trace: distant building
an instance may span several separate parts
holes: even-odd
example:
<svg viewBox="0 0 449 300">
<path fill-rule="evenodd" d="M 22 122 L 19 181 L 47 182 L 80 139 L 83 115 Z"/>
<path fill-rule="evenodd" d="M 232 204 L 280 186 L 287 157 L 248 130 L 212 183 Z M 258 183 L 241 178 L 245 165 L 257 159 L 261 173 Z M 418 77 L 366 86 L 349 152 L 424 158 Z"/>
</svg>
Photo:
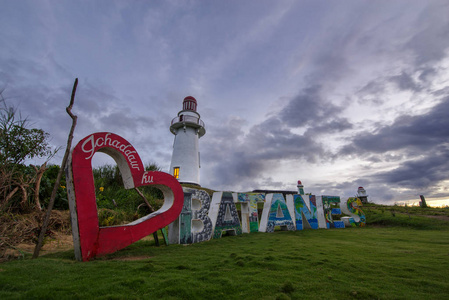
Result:
<svg viewBox="0 0 449 300">
<path fill-rule="evenodd" d="M 303 195 L 304 195 L 304 187 L 301 181 L 299 180 L 298 179 L 297 186 L 298 190 L 298 194 Z"/>
<path fill-rule="evenodd" d="M 357 192 L 357 196 L 361 201 L 363 204 L 367 204 L 368 202 L 368 194 L 367 196 L 366 191 L 363 187 L 359 187 Z"/>
<path fill-rule="evenodd" d="M 301 181 L 299 180 L 298 179 L 297 186 L 298 190 L 297 191 L 287 190 L 270 190 L 260 189 L 254 190 L 251 192 L 256 193 L 262 193 L 269 194 L 267 193 L 279 194 L 283 194 L 283 195 L 285 199 L 286 195 L 293 195 L 297 194 L 304 195 L 304 186 L 303 186 Z"/>
<path fill-rule="evenodd" d="M 196 185 L 200 185 L 200 163 L 199 140 L 206 132 L 204 122 L 200 119 L 200 115 L 197 111 L 197 102 L 195 98 L 190 95 L 183 100 L 183 108 L 171 122 L 170 130 L 175 136 L 173 147 L 173 151 L 169 173 L 173 175 L 181 183 L 187 183 Z"/>
<path fill-rule="evenodd" d="M 271 193 L 276 194 L 283 194 L 283 195 L 285 198 L 287 194 L 288 195 L 292 194 L 295 195 L 299 193 L 297 191 L 281 190 L 272 190 L 256 189 L 258 190 L 253 190 L 252 193 L 263 193 L 267 194 Z"/>
</svg>

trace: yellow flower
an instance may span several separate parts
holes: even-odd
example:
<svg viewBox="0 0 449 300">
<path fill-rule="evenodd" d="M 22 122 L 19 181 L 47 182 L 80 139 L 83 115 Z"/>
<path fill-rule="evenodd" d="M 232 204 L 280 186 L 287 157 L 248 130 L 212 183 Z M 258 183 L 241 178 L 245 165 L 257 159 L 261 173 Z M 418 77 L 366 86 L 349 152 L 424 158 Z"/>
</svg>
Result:
<svg viewBox="0 0 449 300">
<path fill-rule="evenodd" d="M 67 188 L 66 187 L 62 185 L 60 187 L 63 189 Z"/>
<path fill-rule="evenodd" d="M 101 193 L 102 192 L 104 191 L 104 187 L 100 187 L 99 189 Z"/>
</svg>

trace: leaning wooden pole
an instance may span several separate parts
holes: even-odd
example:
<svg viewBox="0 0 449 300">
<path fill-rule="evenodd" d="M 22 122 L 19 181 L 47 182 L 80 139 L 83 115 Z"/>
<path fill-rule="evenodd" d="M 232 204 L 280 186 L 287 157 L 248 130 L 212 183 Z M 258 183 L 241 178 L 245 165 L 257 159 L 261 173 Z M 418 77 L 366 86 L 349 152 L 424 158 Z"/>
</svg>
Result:
<svg viewBox="0 0 449 300">
<path fill-rule="evenodd" d="M 150 211 L 150 213 L 154 212 L 154 209 L 144 195 L 136 186 L 135 188 L 134 188 L 139 195 L 144 201 L 148 207 Z M 159 241 L 157 233 L 157 231 L 153 233 L 153 235 L 155 242 L 156 246 L 160 246 Z M 162 229 L 161 230 L 162 232 Z"/>
<path fill-rule="evenodd" d="M 38 242 L 35 248 L 32 258 L 38 258 L 40 250 L 42 248 L 43 242 L 50 218 L 51 213 L 55 200 L 57 191 L 59 187 L 60 181 L 63 173 L 70 153 L 74 130 L 75 130 L 77 120 L 77 116 L 73 115 L 71 111 L 73 106 L 76 90 L 78 83 L 78 78 L 76 78 L 73 86 L 70 103 L 66 110 L 66 111 L 72 119 L 72 124 L 70 132 L 68 137 L 67 146 L 57 177 L 51 196 L 48 206 L 45 218 L 39 235 Z"/>
</svg>

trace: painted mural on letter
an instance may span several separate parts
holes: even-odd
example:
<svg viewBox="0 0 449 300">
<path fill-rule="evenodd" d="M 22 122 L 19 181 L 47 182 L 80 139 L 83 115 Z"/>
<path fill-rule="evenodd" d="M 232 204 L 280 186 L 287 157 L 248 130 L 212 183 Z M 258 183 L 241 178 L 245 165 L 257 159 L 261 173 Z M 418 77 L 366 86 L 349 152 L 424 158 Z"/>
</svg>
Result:
<svg viewBox="0 0 449 300">
<path fill-rule="evenodd" d="M 191 244 L 193 240 L 192 237 L 191 227 L 192 219 L 192 209 L 191 211 L 192 194 L 190 193 L 186 193 L 184 190 L 184 203 L 182 211 L 179 217 L 179 222 L 180 226 L 179 231 L 179 243 L 182 244 Z"/>
<path fill-rule="evenodd" d="M 340 207 L 340 197 L 338 196 L 322 196 L 322 200 L 324 208 L 324 215 L 326 220 L 326 224 L 327 228 L 345 228 L 344 222 L 340 220 L 334 220 L 332 215 L 341 215 L 342 213 Z"/>
<path fill-rule="evenodd" d="M 343 209 L 345 213 L 352 215 L 349 219 L 350 226 L 355 227 L 362 227 L 366 225 L 366 218 L 364 212 L 359 208 L 363 205 L 360 199 L 356 197 L 349 197 L 346 203 L 346 209 Z"/>
<path fill-rule="evenodd" d="M 242 230 L 239 218 L 238 219 L 238 214 L 233 198 L 232 193 L 228 192 L 223 192 L 219 206 L 213 236 L 213 238 L 221 238 L 223 231 L 230 231 L 237 235 L 242 234 Z"/>
<path fill-rule="evenodd" d="M 274 232 L 275 226 L 280 226 L 282 230 L 290 230 L 295 231 L 295 226 L 293 220 L 287 207 L 286 202 L 282 194 L 275 193 L 277 194 L 273 194 L 273 199 L 272 197 L 271 203 L 266 230 L 266 232 Z"/>
<path fill-rule="evenodd" d="M 183 188 L 184 194 L 184 203 L 182 211 L 177 220 L 169 225 L 169 229 L 168 231 L 170 244 L 191 244 L 209 240 L 212 235 L 212 223 L 208 215 L 211 202 L 209 195 L 205 191 L 201 190 L 187 188 Z"/>
<path fill-rule="evenodd" d="M 258 202 L 265 202 L 265 194 L 261 193 L 237 193 L 238 202 L 242 203 L 242 230 L 247 233 L 252 232 L 259 232 L 259 223 L 258 206 L 257 208 Z M 244 212 L 244 205 L 247 205 L 247 212 Z M 246 230 L 244 229 L 249 228 Z"/>
<path fill-rule="evenodd" d="M 316 197 L 313 195 L 294 195 L 295 218 L 296 222 L 296 230 L 303 230 L 305 225 L 313 229 L 318 229 L 319 225 L 318 224 Z M 309 199 L 310 206 L 307 205 L 303 197 L 308 197 Z"/>
<path fill-rule="evenodd" d="M 209 210 L 211 201 L 209 194 L 203 190 L 191 189 L 187 189 L 185 190 L 192 193 L 192 203 L 196 203 L 194 202 L 200 203 L 200 207 L 197 209 L 192 204 L 192 213 L 193 211 L 192 220 L 192 233 L 193 243 L 197 243 L 207 241 L 211 238 L 212 234 L 212 223 L 208 215 Z"/>
</svg>

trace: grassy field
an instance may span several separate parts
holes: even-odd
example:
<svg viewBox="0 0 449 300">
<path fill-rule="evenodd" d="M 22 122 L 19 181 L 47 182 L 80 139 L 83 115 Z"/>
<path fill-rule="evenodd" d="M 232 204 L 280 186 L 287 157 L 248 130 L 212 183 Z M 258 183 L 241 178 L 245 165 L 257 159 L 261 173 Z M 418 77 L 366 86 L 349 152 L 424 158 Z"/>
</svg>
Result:
<svg viewBox="0 0 449 300">
<path fill-rule="evenodd" d="M 408 213 L 399 208 L 394 211 L 380 207 L 366 208 L 367 220 L 372 223 L 364 228 L 350 228 L 342 229 L 246 234 L 239 236 L 229 236 L 207 242 L 187 246 L 175 245 L 156 247 L 151 240 L 140 241 L 117 253 L 86 263 L 75 262 L 72 251 L 60 252 L 43 256 L 35 260 L 27 258 L 0 264 L 0 299 L 66 299 L 241 299 L 447 299 L 449 292 L 449 222 Z"/>
</svg>

